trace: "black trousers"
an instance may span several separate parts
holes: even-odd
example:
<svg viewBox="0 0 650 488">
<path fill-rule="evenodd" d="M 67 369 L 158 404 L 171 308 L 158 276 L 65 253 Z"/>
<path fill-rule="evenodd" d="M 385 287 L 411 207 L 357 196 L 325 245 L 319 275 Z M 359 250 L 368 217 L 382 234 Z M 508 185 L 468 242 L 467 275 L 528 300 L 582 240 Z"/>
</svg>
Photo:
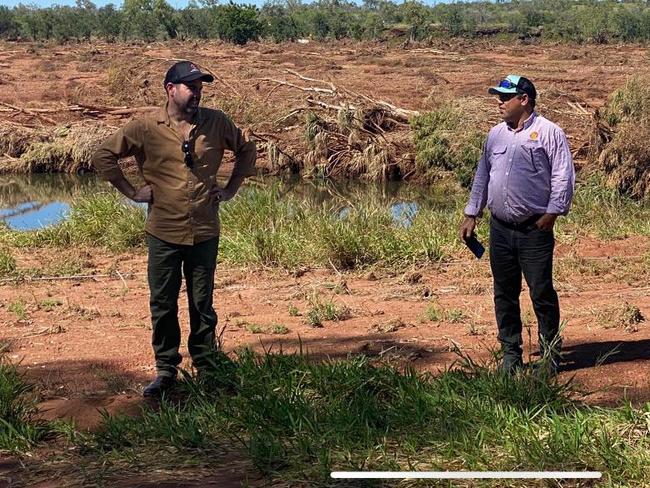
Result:
<svg viewBox="0 0 650 488">
<path fill-rule="evenodd" d="M 165 242 L 147 233 L 148 251 L 148 279 L 150 291 L 150 306 L 152 321 L 152 344 L 154 351 L 158 376 L 175 376 L 182 359 L 179 351 L 181 333 L 178 318 L 178 301 L 183 274 L 185 277 L 189 310 L 190 333 L 188 340 L 188 349 L 195 367 L 200 368 L 206 366 L 206 358 L 214 351 L 217 316 L 213 306 L 213 295 L 218 243 L 218 237 L 193 245 L 179 245 Z"/>
<path fill-rule="evenodd" d="M 504 363 L 511 366 L 521 362 L 522 352 L 522 324 L 519 298 L 522 286 L 522 273 L 528 285 L 534 310 L 538 323 L 538 333 L 542 355 L 549 352 L 555 359 L 559 353 L 560 345 L 558 336 L 560 321 L 559 300 L 553 285 L 552 273 L 553 263 L 554 237 L 553 232 L 539 229 L 532 224 L 515 228 L 492 218 L 490 226 L 490 261 L 494 283 L 494 298 L 498 335 L 504 355 Z M 552 344 L 556 345 L 552 351 L 547 348 Z"/>
</svg>

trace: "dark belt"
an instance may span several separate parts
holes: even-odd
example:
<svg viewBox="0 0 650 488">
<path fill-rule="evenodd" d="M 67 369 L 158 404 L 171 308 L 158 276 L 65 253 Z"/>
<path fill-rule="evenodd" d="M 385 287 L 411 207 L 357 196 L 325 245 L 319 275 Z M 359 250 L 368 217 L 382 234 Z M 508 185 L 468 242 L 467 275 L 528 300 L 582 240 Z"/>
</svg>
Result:
<svg viewBox="0 0 650 488">
<path fill-rule="evenodd" d="M 493 215 L 490 217 L 495 221 L 504 227 L 508 228 L 508 229 L 521 231 L 524 230 L 530 230 L 534 225 L 544 214 L 535 214 L 522 222 L 518 223 L 513 223 L 502 220 Z"/>
</svg>

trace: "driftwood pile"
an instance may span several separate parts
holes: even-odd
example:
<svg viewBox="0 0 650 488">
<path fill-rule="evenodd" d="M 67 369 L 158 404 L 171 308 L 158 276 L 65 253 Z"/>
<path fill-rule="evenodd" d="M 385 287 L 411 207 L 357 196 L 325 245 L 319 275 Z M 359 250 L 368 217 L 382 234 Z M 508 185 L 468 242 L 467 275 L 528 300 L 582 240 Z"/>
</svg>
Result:
<svg viewBox="0 0 650 488">
<path fill-rule="evenodd" d="M 0 172 L 9 173 L 25 173 L 54 172 L 73 173 L 92 171 L 90 160 L 97 146 L 117 128 L 109 121 L 141 113 L 145 113 L 157 107 L 104 106 L 85 104 L 60 105 L 52 107 L 21 107 L 0 101 Z M 70 114 L 77 114 L 76 121 L 70 122 Z"/>
<path fill-rule="evenodd" d="M 266 154 L 272 172 L 290 171 L 325 177 L 361 177 L 373 180 L 383 180 L 405 178 L 405 173 L 413 169 L 413 158 L 408 125 L 409 118 L 418 115 L 417 111 L 403 109 L 386 102 L 337 86 L 331 82 L 308 77 L 287 68 L 286 73 L 292 77 L 292 81 L 275 78 L 263 78 L 256 81 L 254 88 L 260 90 L 266 86 L 272 86 L 264 98 L 266 102 L 274 92 L 282 87 L 303 92 L 305 96 L 300 105 L 292 107 L 288 112 L 275 120 L 274 124 L 279 132 L 299 128 L 303 128 L 308 150 L 301 154 L 292 154 L 280 147 L 281 143 L 278 137 L 256 134 L 264 143 L 260 146 Z"/>
</svg>

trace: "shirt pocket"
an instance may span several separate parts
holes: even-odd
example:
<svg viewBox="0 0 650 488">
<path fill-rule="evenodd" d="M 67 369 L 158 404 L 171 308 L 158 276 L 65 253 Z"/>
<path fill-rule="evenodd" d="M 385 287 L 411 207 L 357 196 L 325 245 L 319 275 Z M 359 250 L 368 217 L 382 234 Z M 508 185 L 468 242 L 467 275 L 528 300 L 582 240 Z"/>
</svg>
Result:
<svg viewBox="0 0 650 488">
<path fill-rule="evenodd" d="M 489 153 L 490 157 L 490 164 L 493 168 L 497 168 L 502 167 L 505 162 L 507 150 L 507 145 L 499 145 L 493 147 Z"/>
<path fill-rule="evenodd" d="M 525 143 L 522 147 L 524 158 L 529 164 L 531 169 L 534 173 L 538 173 L 544 170 L 544 168 L 548 167 L 548 158 L 544 149 L 539 143 Z"/>
</svg>

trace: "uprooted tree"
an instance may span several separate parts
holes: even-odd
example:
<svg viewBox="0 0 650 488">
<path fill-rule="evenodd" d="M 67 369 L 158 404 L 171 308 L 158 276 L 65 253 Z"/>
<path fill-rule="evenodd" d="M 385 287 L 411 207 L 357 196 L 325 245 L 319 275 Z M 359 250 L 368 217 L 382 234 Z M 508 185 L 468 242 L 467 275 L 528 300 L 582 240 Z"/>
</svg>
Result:
<svg viewBox="0 0 650 488">
<path fill-rule="evenodd" d="M 278 125 L 294 124 L 299 121 L 304 125 L 304 133 L 307 143 L 307 152 L 299 156 L 292 156 L 281 150 L 277 142 L 267 142 L 262 148 L 268 152 L 270 169 L 281 171 L 288 168 L 307 174 L 329 177 L 361 177 L 373 180 L 403 179 L 408 173 L 413 171 L 413 159 L 408 132 L 409 117 L 417 116 L 420 112 L 399 108 L 389 103 L 337 86 L 330 82 L 307 77 L 291 70 L 285 70 L 292 77 L 297 78 L 296 82 L 275 78 L 259 79 L 255 86 L 272 85 L 266 99 L 278 88 L 283 87 L 301 91 L 306 95 L 300 106 L 295 106 L 277 121 Z"/>
</svg>

